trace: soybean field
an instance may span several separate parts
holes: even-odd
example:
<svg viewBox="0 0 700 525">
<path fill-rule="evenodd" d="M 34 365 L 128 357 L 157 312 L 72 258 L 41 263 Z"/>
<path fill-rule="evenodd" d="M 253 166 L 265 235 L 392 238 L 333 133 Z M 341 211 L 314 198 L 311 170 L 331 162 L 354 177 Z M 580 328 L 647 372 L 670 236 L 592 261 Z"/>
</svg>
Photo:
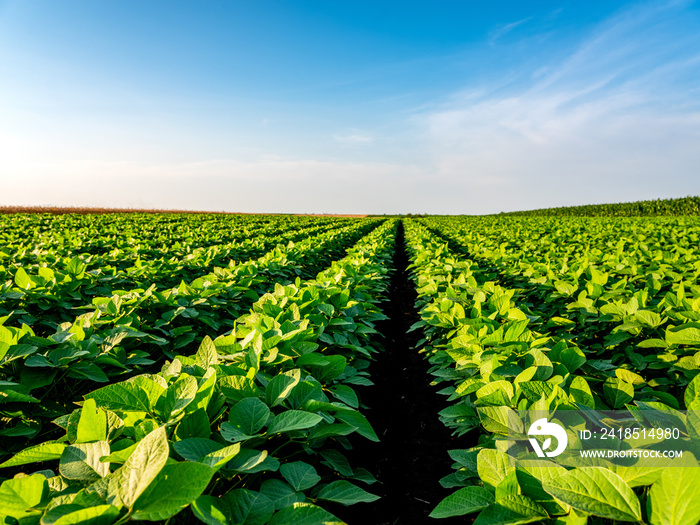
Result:
<svg viewBox="0 0 700 525">
<path fill-rule="evenodd" d="M 219 525 L 422 524 L 438 523 L 592 525 L 627 522 L 657 525 L 697 525 L 700 512 L 700 217 L 669 212 L 637 217 L 632 208 L 532 215 L 397 217 L 330 217 L 159 213 L 52 214 L 0 214 L 0 521 L 5 524 L 121 524 L 133 521 Z"/>
</svg>

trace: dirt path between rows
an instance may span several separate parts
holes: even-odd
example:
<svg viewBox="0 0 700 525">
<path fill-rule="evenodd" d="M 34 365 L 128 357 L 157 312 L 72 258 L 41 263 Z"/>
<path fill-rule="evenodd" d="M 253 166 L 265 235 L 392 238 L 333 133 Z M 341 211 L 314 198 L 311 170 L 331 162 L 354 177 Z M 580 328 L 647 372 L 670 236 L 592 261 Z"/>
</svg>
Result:
<svg viewBox="0 0 700 525">
<path fill-rule="evenodd" d="M 381 443 L 359 442 L 351 455 L 351 464 L 365 467 L 375 475 L 380 482 L 367 487 L 369 491 L 381 496 L 377 502 L 358 504 L 335 512 L 350 525 L 402 525 L 421 524 L 448 525 L 465 522 L 464 518 L 435 520 L 427 516 L 441 500 L 456 489 L 443 489 L 438 480 L 452 472 L 450 459 L 446 450 L 464 447 L 438 419 L 438 411 L 446 406 L 446 397 L 436 394 L 436 388 L 430 385 L 429 364 L 415 348 L 421 336 L 421 331 L 406 332 L 418 318 L 414 305 L 417 296 L 407 268 L 409 262 L 404 245 L 403 225 L 399 225 L 397 244 L 388 302 L 383 305 L 384 312 L 390 319 L 377 327 L 384 335 L 384 350 L 370 368 L 371 377 L 375 385 L 360 391 L 362 401 L 368 408 L 366 415 L 380 439 Z"/>
</svg>

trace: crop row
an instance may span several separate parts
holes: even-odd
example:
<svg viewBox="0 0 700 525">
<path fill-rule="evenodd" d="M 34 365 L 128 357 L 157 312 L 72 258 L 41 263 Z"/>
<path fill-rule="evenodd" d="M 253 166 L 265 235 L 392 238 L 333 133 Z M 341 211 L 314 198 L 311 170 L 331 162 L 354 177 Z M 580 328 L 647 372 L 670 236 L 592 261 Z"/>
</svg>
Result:
<svg viewBox="0 0 700 525">
<path fill-rule="evenodd" d="M 359 224 L 308 239 L 295 246 L 279 247 L 257 260 L 219 269 L 171 289 L 151 285 L 148 289 L 115 290 L 111 296 L 93 298 L 91 302 L 74 305 L 51 290 L 32 293 L 31 288 L 18 297 L 20 310 L 12 310 L 0 321 L 0 372 L 5 380 L 3 396 L 5 403 L 21 403 L 22 409 L 15 413 L 11 423 L 0 430 L 0 437 L 17 438 L 33 437 L 42 431 L 42 421 L 60 415 L 70 408 L 67 402 L 94 388 L 96 383 L 104 383 L 127 377 L 146 367 L 150 367 L 189 348 L 204 336 L 216 337 L 225 326 L 234 327 L 234 320 L 251 307 L 254 302 L 277 285 L 287 285 L 301 278 L 310 278 L 336 258 L 342 257 L 346 250 L 371 225 Z M 42 322 L 30 326 L 26 321 L 29 307 Z M 22 321 L 21 328 L 9 325 L 16 317 Z M 12 451 L 14 441 L 5 448 Z"/>
<path fill-rule="evenodd" d="M 146 240 L 125 236 L 126 244 L 116 243 L 103 251 L 104 238 L 94 244 L 79 237 L 78 246 L 39 242 L 29 246 L 19 231 L 12 229 L 16 243 L 8 242 L 0 254 L 0 282 L 7 282 L 1 291 L 7 292 L 13 283 L 20 290 L 34 289 L 36 294 L 44 290 L 47 296 L 77 301 L 93 295 L 112 295 L 112 290 L 126 290 L 140 286 L 146 288 L 153 282 L 165 287 L 177 286 L 181 280 L 191 280 L 210 271 L 215 267 L 230 267 L 240 262 L 260 257 L 278 245 L 284 245 L 335 230 L 357 227 L 357 224 L 324 221 L 320 224 L 306 224 L 302 227 L 281 231 L 279 225 L 273 223 L 252 231 L 245 228 L 230 233 L 225 242 L 196 247 L 197 243 L 187 244 L 188 238 L 178 239 L 174 234 L 163 244 L 156 239 Z M 2 293 L 0 300 L 7 301 L 17 297 Z M 367 228 L 377 221 L 365 221 Z M 145 223 L 142 228 L 147 229 L 149 224 Z"/>
<path fill-rule="evenodd" d="M 313 234 L 314 229 L 306 231 L 307 236 L 299 243 L 280 244 L 260 257 L 238 262 L 232 259 L 188 258 L 145 262 L 137 261 L 134 266 L 121 270 L 105 265 L 96 270 L 88 270 L 94 263 L 76 256 L 59 269 L 43 266 L 33 271 L 20 265 L 0 289 L 0 315 L 13 315 L 12 321 L 34 326 L 35 320 L 53 331 L 60 324 L 74 319 L 77 310 L 94 309 L 94 306 L 116 295 L 123 297 L 146 289 L 158 294 L 177 287 L 210 288 L 207 295 L 215 295 L 212 290 L 225 286 L 230 288 L 245 277 L 272 272 L 296 263 L 297 268 L 287 268 L 288 272 L 278 276 L 282 280 L 296 271 L 296 276 L 309 279 L 340 254 L 344 248 L 354 242 L 376 225 L 377 221 L 358 223 Z M 251 292 L 257 288 L 251 284 L 247 285 Z"/>
<path fill-rule="evenodd" d="M 506 255 L 527 257 L 527 233 L 503 235 L 498 245 L 480 244 L 489 234 L 468 222 L 456 233 L 443 223 L 441 231 L 457 246 L 462 239 L 464 249 L 456 254 L 443 239 L 413 220 L 406 223 L 406 237 L 418 293 L 421 320 L 413 328 L 423 330 L 422 350 L 429 358 L 436 384 L 446 383 L 441 391 L 453 403 L 439 413 L 444 423 L 476 446 L 449 451 L 456 471 L 442 479 L 445 487 L 458 489 L 436 507 L 431 515 L 436 518 L 477 513 L 476 525 L 541 522 L 573 524 L 611 520 L 664 524 L 695 524 L 700 518 L 700 468 L 697 463 L 700 396 L 700 377 L 692 366 L 678 366 L 679 360 L 696 355 L 700 332 L 690 313 L 697 304 L 697 297 L 688 297 L 680 278 L 669 284 L 665 275 L 646 276 L 638 281 L 661 292 L 650 300 L 608 274 L 601 258 L 584 259 L 596 251 L 585 248 L 583 258 L 539 255 L 529 271 Z M 552 421 L 565 420 L 567 415 L 612 410 L 627 411 L 632 422 L 634 414 L 644 422 L 644 411 L 668 414 L 683 435 L 683 463 L 639 465 L 601 460 L 585 462 L 567 451 L 555 461 L 522 452 L 528 426 L 545 415 Z M 595 322 L 611 324 L 611 335 L 596 343 L 588 327 Z M 533 281 L 510 288 L 514 269 Z M 568 278 L 577 295 L 562 293 L 556 283 Z M 632 325 L 637 329 L 631 337 L 613 337 L 619 332 Z M 567 428 L 568 442 L 580 448 L 585 445 Z M 552 289 L 530 293 L 530 288 L 550 284 Z M 468 230 L 476 240 L 467 244 L 462 238 Z M 692 275 L 696 264 L 689 258 L 685 261 Z M 543 246 L 557 244 L 542 234 Z M 626 313 L 618 318 L 613 315 L 613 306 Z M 574 281 L 567 272 L 571 268 L 580 280 Z M 664 352 L 649 351 L 663 343 Z M 546 265 L 545 278 L 536 274 Z M 626 305 L 637 298 L 637 309 Z M 638 445 L 652 449 L 661 443 Z M 591 291 L 592 303 L 583 301 Z M 674 257 L 660 249 L 662 257 Z"/>
<path fill-rule="evenodd" d="M 386 289 L 396 227 L 395 221 L 384 223 L 313 280 L 277 286 L 254 303 L 251 312 L 236 319 L 233 332 L 211 339 L 206 336 L 193 356 L 178 355 L 164 364 L 157 373 L 143 374 L 99 388 L 72 400 L 81 407 L 53 420 L 66 435 L 25 448 L 0 465 L 7 469 L 34 469 L 31 474 L 6 480 L 0 486 L 0 512 L 6 520 L 49 523 L 123 523 L 129 520 L 167 520 L 188 507 L 201 520 L 208 524 L 321 523 L 338 520 L 318 505 L 324 502 L 348 504 L 377 498 L 356 484 L 375 481 L 367 471 L 350 466 L 341 449 L 353 447 L 347 436 L 354 434 L 373 440 L 378 439 L 360 409 L 356 386 L 371 384 L 366 371 L 375 349 L 374 322 L 384 318 L 377 306 Z"/>
</svg>

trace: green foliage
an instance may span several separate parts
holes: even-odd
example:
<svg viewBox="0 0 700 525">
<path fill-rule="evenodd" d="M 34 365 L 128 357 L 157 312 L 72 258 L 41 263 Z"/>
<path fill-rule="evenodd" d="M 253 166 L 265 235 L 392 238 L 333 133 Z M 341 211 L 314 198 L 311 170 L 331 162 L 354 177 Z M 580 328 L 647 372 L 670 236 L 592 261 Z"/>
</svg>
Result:
<svg viewBox="0 0 700 525">
<path fill-rule="evenodd" d="M 0 484 L 1 518 L 61 523 L 123 523 L 130 520 L 165 521 L 187 509 L 205 523 L 324 523 L 338 520 L 320 507 L 327 501 L 348 505 L 378 498 L 354 484 L 359 478 L 370 484 L 373 478 L 353 469 L 338 448 L 353 446 L 348 437 L 378 439 L 360 408 L 357 385 L 371 384 L 366 370 L 377 348 L 374 323 L 385 318 L 377 306 L 386 292 L 396 221 L 371 220 L 322 224 L 319 237 L 275 249 L 256 261 L 235 263 L 166 291 L 157 284 L 98 299 L 72 322 L 61 323 L 54 335 L 38 333 L 28 325 L 8 326 L 8 320 L 26 315 L 17 311 L 1 319 L 0 332 L 3 406 L 18 430 L 36 423 L 62 429 L 66 434 L 55 441 L 41 442 L 36 431 L 32 443 L 4 434 L 13 451 L 0 466 L 19 475 Z M 63 262 L 66 279 L 93 279 L 91 258 L 74 256 Z M 45 286 L 29 272 L 19 273 L 10 290 L 22 283 L 29 292 Z M 52 388 L 70 394 L 65 401 L 44 407 Z M 91 286 L 83 282 L 66 302 L 66 309 Z M 234 311 L 233 330 L 218 331 Z M 318 269 L 346 250 L 347 254 L 317 274 Z M 58 382 L 34 371 L 53 370 Z M 57 474 L 46 470 L 22 477 L 46 466 L 57 467 Z M 38 297 L 20 296 L 29 306 Z M 351 243 L 372 228 L 372 232 L 355 245 Z M 60 295 L 64 287 L 47 290 Z M 39 412 L 25 408 L 38 403 Z M 137 267 L 147 266 L 141 256 Z M 211 257 L 198 262 L 212 264 Z"/>
<path fill-rule="evenodd" d="M 652 409 L 683 432 L 696 436 L 694 412 L 684 416 L 673 410 L 698 408 L 700 304 L 700 262 L 695 245 L 700 238 L 697 221 L 690 219 L 607 219 L 476 217 L 472 218 L 433 218 L 406 222 L 406 235 L 421 319 L 413 328 L 422 330 L 421 350 L 430 361 L 432 375 L 452 404 L 439 412 L 442 421 L 459 436 L 473 430 L 481 434 L 478 448 L 452 451 L 455 473 L 443 479 L 444 485 L 458 490 L 435 507 L 433 518 L 478 513 L 474 523 L 601 523 L 605 520 L 657 523 L 693 523 L 699 519 L 693 504 L 700 496 L 694 477 L 700 470 L 690 450 L 685 451 L 688 463 L 681 467 L 629 466 L 582 467 L 557 465 L 545 460 L 517 460 L 509 454 L 507 438 L 525 439 L 521 410 L 630 410 L 630 419 Z M 493 496 L 472 505 L 466 495 L 478 488 Z"/>
</svg>

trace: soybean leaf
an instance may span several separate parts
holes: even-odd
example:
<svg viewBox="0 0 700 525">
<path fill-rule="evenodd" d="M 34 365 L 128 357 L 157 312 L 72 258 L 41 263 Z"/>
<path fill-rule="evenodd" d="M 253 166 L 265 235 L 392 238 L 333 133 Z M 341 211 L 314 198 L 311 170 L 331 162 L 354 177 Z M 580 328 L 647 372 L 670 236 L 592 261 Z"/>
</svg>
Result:
<svg viewBox="0 0 700 525">
<path fill-rule="evenodd" d="M 209 515 L 221 522 L 219 516 L 223 516 L 227 521 L 223 521 L 224 524 L 229 523 L 251 525 L 263 525 L 269 520 L 274 511 L 274 506 L 272 501 L 262 493 L 246 489 L 233 489 L 219 498 L 212 498 L 208 496 L 202 496 L 191 506 L 196 516 L 211 525 L 217 525 L 215 520 L 210 521 L 202 517 Z M 205 510 L 214 508 L 219 511 L 220 515 L 210 510 L 205 514 Z"/>
<path fill-rule="evenodd" d="M 165 465 L 148 487 L 133 505 L 134 512 L 133 519 L 154 521 L 159 520 L 165 520 L 173 516 L 182 510 L 198 498 L 206 488 L 214 473 L 214 469 L 199 463 L 186 462 Z"/>
<path fill-rule="evenodd" d="M 480 478 L 483 480 L 485 487 L 494 492 L 499 483 L 505 479 L 508 474 L 514 470 L 513 462 L 513 458 L 500 451 L 492 449 L 483 449 L 478 453 L 477 460 L 477 470 Z"/>
<path fill-rule="evenodd" d="M 195 357 L 195 364 L 206 370 L 211 366 L 218 364 L 219 357 L 214 343 L 209 336 L 205 336 L 200 345 Z"/>
<path fill-rule="evenodd" d="M 23 450 L 5 462 L 0 464 L 0 468 L 16 466 L 38 462 L 60 459 L 67 445 L 60 443 L 51 442 L 27 448 Z"/>
<path fill-rule="evenodd" d="M 369 502 L 376 501 L 380 497 L 366 491 L 347 481 L 343 480 L 339 480 L 331 483 L 323 487 L 317 495 L 318 499 L 321 499 L 336 502 L 346 505 L 350 505 L 360 502 Z"/>
<path fill-rule="evenodd" d="M 101 458 L 110 454 L 110 447 L 107 441 L 100 441 L 89 443 L 79 443 L 66 447 L 60 459 L 59 468 L 60 472 L 65 478 L 89 482 L 93 482 L 109 474 L 109 463 L 105 463 L 101 462 Z"/>
<path fill-rule="evenodd" d="M 147 391 L 136 384 L 132 382 L 122 382 L 105 386 L 85 395 L 85 399 L 94 399 L 97 405 L 107 409 L 114 410 L 136 411 L 149 412 L 151 408 L 150 399 Z"/>
<path fill-rule="evenodd" d="M 559 500 L 578 510 L 598 516 L 615 520 L 636 522 L 642 520 L 640 504 L 632 489 L 616 474 L 611 471 L 601 467 L 581 467 L 569 471 L 565 474 L 543 484 L 544 490 Z"/>
<path fill-rule="evenodd" d="M 97 408 L 96 403 L 94 399 L 87 399 L 83 405 L 80 413 L 80 417 L 77 428 L 77 434 L 76 443 L 86 443 L 94 441 L 103 441 L 107 439 L 107 413 L 101 408 Z"/>
<path fill-rule="evenodd" d="M 108 525 L 113 523 L 120 514 L 120 509 L 112 505 L 98 505 L 85 508 L 74 504 L 72 505 L 59 505 L 46 512 L 41 521 L 42 525 L 81 525 L 85 524 L 94 525 Z"/>
<path fill-rule="evenodd" d="M 32 474 L 34 475 L 5 480 L 0 486 L 0 512 L 13 517 L 18 520 L 38 513 L 31 508 L 38 506 L 49 495 L 49 486 L 46 478 L 40 474 Z"/>
<path fill-rule="evenodd" d="M 697 374 L 689 384 L 686 388 L 684 395 L 684 400 L 688 411 L 689 410 L 700 410 L 700 374 Z"/>
<path fill-rule="evenodd" d="M 526 496 L 518 495 L 510 495 L 497 501 L 485 509 L 479 514 L 474 522 L 474 525 L 519 525 L 541 521 L 548 518 L 546 511 L 538 504 Z"/>
<path fill-rule="evenodd" d="M 647 505 L 650 523 L 654 525 L 682 525 L 700 522 L 700 500 L 697 495 L 698 487 L 700 487 L 700 467 L 683 467 L 681 468 L 668 468 L 663 471 L 659 480 L 652 485 L 649 494 Z"/>
<path fill-rule="evenodd" d="M 595 410 L 595 402 L 589 386 L 585 378 L 576 375 L 573 379 L 569 388 L 569 393 L 574 402 L 581 404 Z"/>
<path fill-rule="evenodd" d="M 321 479 L 314 467 L 302 461 L 296 461 L 281 465 L 280 472 L 293 488 L 298 491 L 304 491 L 316 485 Z"/>
<path fill-rule="evenodd" d="M 276 406 L 283 402 L 290 394 L 293 388 L 299 383 L 301 376 L 301 369 L 293 369 L 277 375 L 270 380 L 265 391 L 265 397 L 268 404 L 272 407 Z"/>
<path fill-rule="evenodd" d="M 441 501 L 430 514 L 429 517 L 434 518 L 444 518 L 468 514 L 482 510 L 494 502 L 494 498 L 493 494 L 482 487 L 476 486 L 471 486 L 460 489 Z"/>
<path fill-rule="evenodd" d="M 323 509 L 310 503 L 301 503 L 295 503 L 291 506 L 284 508 L 273 515 L 272 519 L 267 523 L 270 525 L 341 525 L 342 521 Z"/>
<path fill-rule="evenodd" d="M 245 398 L 237 403 L 229 412 L 229 421 L 236 429 L 244 435 L 249 436 L 257 434 L 263 427 L 266 423 L 270 415 L 270 411 L 267 405 L 258 398 Z"/>
<path fill-rule="evenodd" d="M 272 434 L 304 429 L 312 427 L 319 423 L 323 418 L 317 414 L 296 410 L 289 410 L 276 416 L 272 421 L 268 429 L 268 434 Z"/>
<path fill-rule="evenodd" d="M 356 432 L 371 441 L 379 442 L 379 439 L 372 427 L 364 415 L 357 411 L 351 410 L 341 410 L 336 413 L 337 419 L 351 426 L 356 427 Z"/>
<path fill-rule="evenodd" d="M 538 502 L 551 515 L 565 514 L 570 510 L 569 506 L 563 503 L 561 505 L 555 501 L 553 497 L 543 489 L 543 484 L 566 474 L 567 470 L 563 467 L 547 460 L 521 460 L 516 462 L 516 476 L 519 484 L 524 495 Z"/>
<path fill-rule="evenodd" d="M 618 378 L 608 378 L 603 385 L 603 392 L 606 399 L 613 409 L 617 409 L 622 407 L 634 399 L 634 389 L 632 385 L 626 381 Z"/>
<path fill-rule="evenodd" d="M 275 511 L 292 505 L 295 503 L 302 502 L 306 499 L 305 498 L 304 494 L 295 492 L 288 484 L 278 479 L 271 479 L 263 482 L 260 487 L 260 492 L 270 499 L 273 503 Z"/>
<path fill-rule="evenodd" d="M 507 435 L 510 433 L 523 434 L 523 424 L 521 419 L 515 411 L 506 406 L 495 406 L 493 407 L 478 407 L 477 410 L 481 423 L 487 431 L 494 433 Z"/>
<path fill-rule="evenodd" d="M 109 477 L 108 494 L 108 502 L 117 505 L 122 504 L 131 509 L 136 501 L 148 487 L 165 465 L 169 455 L 169 449 L 165 427 L 159 427 L 151 432 L 139 442 L 136 448 L 123 465 Z"/>
<path fill-rule="evenodd" d="M 164 394 L 159 398 L 156 406 L 162 421 L 167 422 L 179 413 L 194 401 L 198 391 L 197 379 L 187 374 L 181 374 L 168 388 Z"/>
</svg>

